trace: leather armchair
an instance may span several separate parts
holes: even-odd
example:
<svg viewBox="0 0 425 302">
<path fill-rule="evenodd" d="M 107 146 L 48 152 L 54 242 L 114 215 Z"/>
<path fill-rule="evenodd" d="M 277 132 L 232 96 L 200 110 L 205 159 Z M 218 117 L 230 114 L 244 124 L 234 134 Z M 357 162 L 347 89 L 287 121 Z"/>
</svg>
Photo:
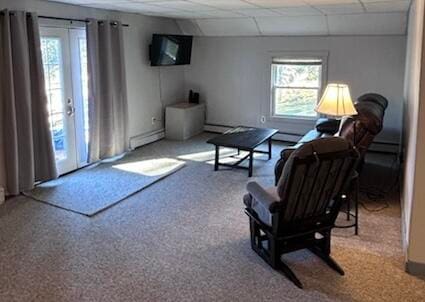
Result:
<svg viewBox="0 0 425 302">
<path fill-rule="evenodd" d="M 344 120 L 338 135 L 344 138 L 357 148 L 363 160 L 365 154 L 376 135 L 382 130 L 384 117 L 388 102 L 386 98 L 376 93 L 367 93 L 358 98 L 355 104 L 358 114 L 350 118 Z M 340 127 L 340 120 L 321 118 L 317 122 L 314 129 L 310 131 L 298 141 L 296 145 L 285 148 L 281 151 L 281 155 L 275 166 L 275 183 L 277 184 L 282 173 L 283 168 L 287 159 L 292 152 L 305 143 L 318 138 L 333 136 L 337 133 Z M 361 169 L 361 164 L 358 168 Z"/>
</svg>

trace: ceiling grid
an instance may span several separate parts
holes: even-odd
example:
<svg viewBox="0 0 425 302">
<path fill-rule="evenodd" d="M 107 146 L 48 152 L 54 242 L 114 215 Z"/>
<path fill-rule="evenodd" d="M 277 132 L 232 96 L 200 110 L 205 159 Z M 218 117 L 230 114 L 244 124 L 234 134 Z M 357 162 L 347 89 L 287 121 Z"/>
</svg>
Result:
<svg viewBox="0 0 425 302">
<path fill-rule="evenodd" d="M 407 25 L 407 14 L 411 1 L 407 0 L 251 0 L 47 0 L 54 2 L 59 2 L 90 7 L 134 13 L 175 19 L 185 34 L 213 36 L 301 35 L 400 35 L 405 34 Z"/>
</svg>

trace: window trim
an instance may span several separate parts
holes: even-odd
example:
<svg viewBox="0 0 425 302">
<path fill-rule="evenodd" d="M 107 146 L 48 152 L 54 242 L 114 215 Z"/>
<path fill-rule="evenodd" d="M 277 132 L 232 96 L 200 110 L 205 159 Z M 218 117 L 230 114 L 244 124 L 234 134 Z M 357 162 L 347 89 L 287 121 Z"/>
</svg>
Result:
<svg viewBox="0 0 425 302">
<path fill-rule="evenodd" d="M 318 90 L 319 96 L 321 96 L 327 84 L 328 66 L 328 57 L 329 53 L 326 51 L 309 52 L 301 51 L 296 51 L 292 52 L 273 52 L 270 57 L 269 64 L 269 73 L 270 87 L 269 91 L 270 95 L 269 100 L 269 119 L 272 121 L 283 122 L 287 121 L 304 123 L 313 121 L 320 117 L 320 115 L 313 117 L 302 116 L 284 115 L 279 115 L 275 114 L 274 109 L 274 103 L 275 87 L 273 81 L 273 64 L 279 64 L 278 60 L 282 60 L 282 65 L 285 60 L 321 60 L 322 70 L 320 80 L 320 86 Z"/>
</svg>

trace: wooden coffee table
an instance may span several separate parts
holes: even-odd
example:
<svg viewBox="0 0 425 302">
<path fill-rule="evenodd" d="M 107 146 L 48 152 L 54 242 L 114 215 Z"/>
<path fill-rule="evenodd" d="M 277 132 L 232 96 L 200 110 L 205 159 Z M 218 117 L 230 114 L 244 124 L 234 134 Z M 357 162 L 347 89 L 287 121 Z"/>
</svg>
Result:
<svg viewBox="0 0 425 302">
<path fill-rule="evenodd" d="M 268 154 L 268 159 L 272 159 L 272 136 L 279 132 L 277 129 L 261 128 L 239 126 L 232 129 L 207 141 L 207 143 L 215 145 L 215 159 L 214 170 L 217 171 L 221 165 L 228 167 L 248 170 L 248 176 L 251 177 L 253 172 L 253 157 L 254 153 Z M 220 147 L 234 148 L 238 150 L 238 155 L 241 150 L 249 152 L 248 154 L 233 164 L 223 163 L 219 163 L 220 151 Z M 268 151 L 254 150 L 260 145 L 267 141 L 268 141 Z M 249 166 L 247 167 L 239 165 L 248 158 L 249 160 Z"/>
</svg>

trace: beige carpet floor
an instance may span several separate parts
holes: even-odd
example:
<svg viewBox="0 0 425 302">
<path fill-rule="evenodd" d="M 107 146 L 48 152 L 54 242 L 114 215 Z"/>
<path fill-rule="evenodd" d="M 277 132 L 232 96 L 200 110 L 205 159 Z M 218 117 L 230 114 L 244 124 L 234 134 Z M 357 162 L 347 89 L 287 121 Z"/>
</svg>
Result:
<svg viewBox="0 0 425 302">
<path fill-rule="evenodd" d="M 139 149 L 148 161 L 157 158 L 174 158 L 187 162 L 185 168 L 94 217 L 90 218 L 44 204 L 22 196 L 7 201 L 0 209 L 0 301 L 425 301 L 425 281 L 405 273 L 400 242 L 400 210 L 397 193 L 386 197 L 389 207 L 379 212 L 368 212 L 362 208 L 360 214 L 360 236 L 354 236 L 351 229 L 335 231 L 332 245 L 334 257 L 346 271 L 346 276 L 340 276 L 307 251 L 300 251 L 283 257 L 305 285 L 305 290 L 298 289 L 282 275 L 272 269 L 250 249 L 248 220 L 243 211 L 242 198 L 248 178 L 245 170 L 212 171 L 213 147 L 204 143 L 210 135 L 205 134 L 185 142 L 161 141 Z M 255 162 L 254 180 L 266 184 L 273 184 L 273 165 L 276 157 L 271 161 L 264 161 L 261 156 Z M 370 202 L 363 195 L 362 200 L 370 209 L 383 203 Z M 378 179 L 370 169 L 366 173 L 373 179 L 384 180 L 387 174 Z M 275 157 L 282 146 L 275 144 Z"/>
</svg>

